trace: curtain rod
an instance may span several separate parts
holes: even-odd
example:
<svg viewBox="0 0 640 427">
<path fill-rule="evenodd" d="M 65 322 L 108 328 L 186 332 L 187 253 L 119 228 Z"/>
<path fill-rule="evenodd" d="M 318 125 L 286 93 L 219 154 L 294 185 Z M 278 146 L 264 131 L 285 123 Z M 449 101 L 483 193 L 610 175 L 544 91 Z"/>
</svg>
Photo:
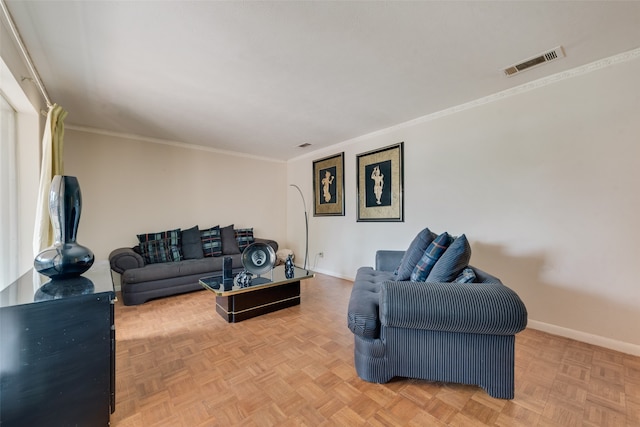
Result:
<svg viewBox="0 0 640 427">
<path fill-rule="evenodd" d="M 52 105 L 50 99 L 37 71 L 23 42 L 11 16 L 8 10 L 4 0 L 0 0 L 0 4 L 10 30 L 24 58 L 37 86 L 41 93 L 49 109 Z"/>
</svg>

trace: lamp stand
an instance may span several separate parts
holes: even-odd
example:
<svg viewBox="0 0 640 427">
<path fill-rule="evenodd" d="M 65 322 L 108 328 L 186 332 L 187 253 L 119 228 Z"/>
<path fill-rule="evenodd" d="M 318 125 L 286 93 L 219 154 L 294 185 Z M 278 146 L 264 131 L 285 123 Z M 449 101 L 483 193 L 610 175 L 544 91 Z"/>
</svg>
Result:
<svg viewBox="0 0 640 427">
<path fill-rule="evenodd" d="M 295 187 L 298 191 L 302 199 L 304 208 L 305 222 L 305 251 L 304 270 L 307 270 L 308 250 L 308 217 L 305 199 L 301 190 L 298 186 L 294 184 L 290 184 L 290 186 Z"/>
</svg>

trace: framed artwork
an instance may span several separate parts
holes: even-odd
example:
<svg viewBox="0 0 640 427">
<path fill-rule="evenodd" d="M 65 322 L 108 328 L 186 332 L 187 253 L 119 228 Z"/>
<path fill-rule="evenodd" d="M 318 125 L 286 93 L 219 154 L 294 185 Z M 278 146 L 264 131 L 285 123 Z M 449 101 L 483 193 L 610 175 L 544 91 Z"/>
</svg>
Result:
<svg viewBox="0 0 640 427">
<path fill-rule="evenodd" d="M 314 216 L 345 216 L 344 201 L 344 151 L 342 153 L 329 157 L 313 161 L 313 177 L 314 199 Z"/>
<path fill-rule="evenodd" d="M 404 222 L 403 179 L 403 142 L 357 155 L 357 221 L 377 221 Z"/>
</svg>

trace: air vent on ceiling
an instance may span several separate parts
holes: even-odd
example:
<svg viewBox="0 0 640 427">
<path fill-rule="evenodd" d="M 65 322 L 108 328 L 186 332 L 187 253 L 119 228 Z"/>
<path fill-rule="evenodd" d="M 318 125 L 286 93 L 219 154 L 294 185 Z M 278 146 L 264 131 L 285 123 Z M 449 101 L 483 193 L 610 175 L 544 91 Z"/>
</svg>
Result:
<svg viewBox="0 0 640 427">
<path fill-rule="evenodd" d="M 504 70 L 505 75 L 510 77 L 523 71 L 543 64 L 549 62 L 556 60 L 565 56 L 562 46 L 559 46 L 551 50 L 538 55 L 527 59 L 519 63 L 506 68 Z"/>
</svg>

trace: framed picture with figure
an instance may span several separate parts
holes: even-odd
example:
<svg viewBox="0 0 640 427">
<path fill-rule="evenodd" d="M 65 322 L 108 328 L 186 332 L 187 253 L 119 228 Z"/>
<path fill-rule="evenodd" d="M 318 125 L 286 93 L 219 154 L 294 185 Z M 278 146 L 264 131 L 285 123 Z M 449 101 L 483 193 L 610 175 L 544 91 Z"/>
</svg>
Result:
<svg viewBox="0 0 640 427">
<path fill-rule="evenodd" d="M 357 221 L 375 221 L 404 222 L 403 179 L 403 142 L 357 155 Z"/>
<path fill-rule="evenodd" d="M 344 152 L 333 156 L 313 161 L 313 177 L 314 199 L 314 216 L 345 216 L 344 201 Z"/>
</svg>

